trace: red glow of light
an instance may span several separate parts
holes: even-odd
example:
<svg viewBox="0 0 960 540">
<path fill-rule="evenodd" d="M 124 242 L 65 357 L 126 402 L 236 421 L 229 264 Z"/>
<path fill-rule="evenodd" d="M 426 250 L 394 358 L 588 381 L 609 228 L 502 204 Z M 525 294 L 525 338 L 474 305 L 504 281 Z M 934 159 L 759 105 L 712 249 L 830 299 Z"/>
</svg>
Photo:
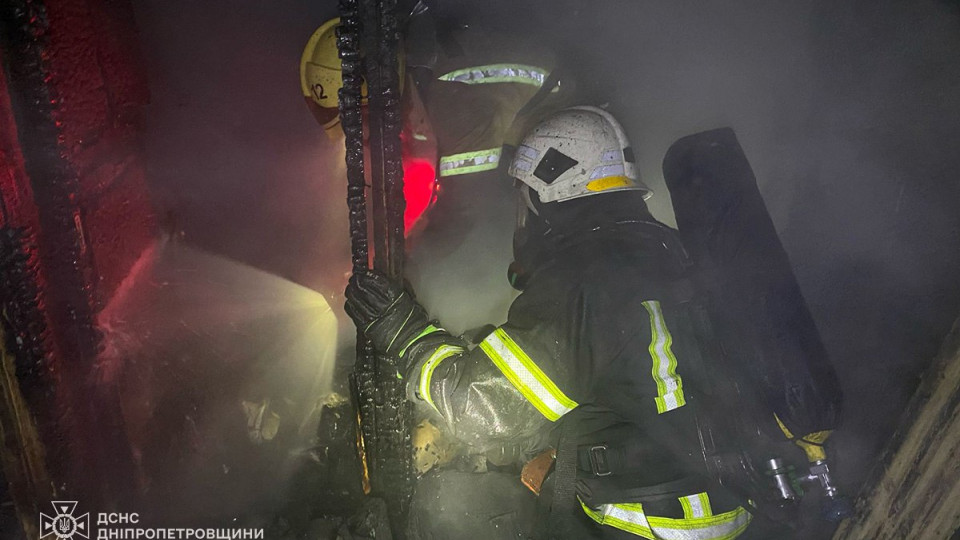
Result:
<svg viewBox="0 0 960 540">
<path fill-rule="evenodd" d="M 404 214 L 404 224 L 405 234 L 409 234 L 413 226 L 429 206 L 434 196 L 436 182 L 435 175 L 435 170 L 432 164 L 426 160 L 413 158 L 404 161 L 403 191 L 406 203 L 406 208 Z"/>
</svg>

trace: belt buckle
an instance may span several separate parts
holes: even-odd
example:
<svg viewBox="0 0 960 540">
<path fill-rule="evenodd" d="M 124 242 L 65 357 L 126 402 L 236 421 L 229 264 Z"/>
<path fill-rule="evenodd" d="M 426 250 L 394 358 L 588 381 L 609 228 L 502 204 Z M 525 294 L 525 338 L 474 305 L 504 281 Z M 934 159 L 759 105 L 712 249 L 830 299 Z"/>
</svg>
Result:
<svg viewBox="0 0 960 540">
<path fill-rule="evenodd" d="M 607 455 L 608 446 L 604 444 L 602 445 L 596 445 L 591 447 L 589 453 L 590 462 L 592 471 L 595 476 L 600 477 L 611 475 L 612 472 L 609 466 L 609 461 Z"/>
</svg>

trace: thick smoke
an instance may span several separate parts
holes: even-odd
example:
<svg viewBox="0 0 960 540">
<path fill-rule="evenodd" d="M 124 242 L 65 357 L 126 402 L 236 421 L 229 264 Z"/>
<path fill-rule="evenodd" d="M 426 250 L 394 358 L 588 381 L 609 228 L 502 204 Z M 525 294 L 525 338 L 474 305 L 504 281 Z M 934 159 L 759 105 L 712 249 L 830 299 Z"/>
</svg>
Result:
<svg viewBox="0 0 960 540">
<path fill-rule="evenodd" d="M 672 225 L 672 213 L 659 165 L 668 146 L 683 135 L 721 126 L 733 126 L 752 164 L 773 219 L 842 381 L 847 401 L 844 427 L 835 438 L 839 477 L 855 492 L 898 419 L 899 412 L 960 311 L 960 287 L 955 280 L 960 262 L 960 183 L 957 179 L 960 168 L 960 67 L 955 60 L 960 51 L 960 18 L 956 4 L 930 0 L 910 3 L 762 2 L 565 2 L 565 17 L 543 17 L 543 6 L 531 4 L 519 19 L 539 21 L 532 29 L 561 50 L 571 50 L 582 75 L 602 89 L 630 133 L 645 179 L 657 193 L 649 203 L 654 215 Z"/>
<path fill-rule="evenodd" d="M 608 101 L 629 132 L 645 179 L 657 194 L 649 203 L 654 215 L 672 225 L 672 212 L 659 164 L 670 143 L 684 135 L 721 126 L 733 126 L 754 168 L 761 189 L 843 384 L 847 402 L 845 426 L 835 437 L 838 477 L 853 492 L 894 427 L 899 411 L 959 310 L 960 288 L 955 280 L 960 262 L 960 152 L 960 14 L 955 3 L 932 0 L 908 2 L 759 1 L 498 1 L 445 4 L 464 17 L 523 34 L 557 49 L 599 101 Z M 317 25 L 335 14 L 335 2 L 134 0 L 154 94 L 146 141 L 157 202 L 175 214 L 189 241 L 320 290 L 338 310 L 348 253 L 341 153 L 316 125 L 302 101 L 297 84 L 297 64 L 303 44 Z M 501 227 L 474 231 L 471 239 L 435 267 L 419 260 L 409 277 L 428 306 L 456 330 L 502 320 L 510 292 L 503 274 L 510 250 Z"/>
</svg>

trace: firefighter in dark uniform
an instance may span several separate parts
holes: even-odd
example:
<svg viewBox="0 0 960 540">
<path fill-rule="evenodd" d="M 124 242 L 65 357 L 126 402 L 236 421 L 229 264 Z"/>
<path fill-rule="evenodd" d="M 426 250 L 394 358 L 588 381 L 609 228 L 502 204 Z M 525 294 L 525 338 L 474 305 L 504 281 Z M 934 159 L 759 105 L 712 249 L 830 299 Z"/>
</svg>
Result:
<svg viewBox="0 0 960 540">
<path fill-rule="evenodd" d="M 639 179 L 631 148 L 621 127 L 608 112 L 591 106 L 561 110 L 543 121 L 522 140 L 508 171 L 518 182 L 520 196 L 511 279 L 523 291 L 510 308 L 508 319 L 472 348 L 434 323 L 410 292 L 373 271 L 353 276 L 347 290 L 347 312 L 381 352 L 397 357 L 402 377 L 408 381 L 409 398 L 442 419 L 458 439 L 480 451 L 506 444 L 520 444 L 528 458 L 555 449 L 556 465 L 541 492 L 540 506 L 547 525 L 535 533 L 552 538 L 733 539 L 749 526 L 751 516 L 737 501 L 706 480 L 694 409 L 708 370 L 685 306 L 691 297 L 684 286 L 683 252 L 669 229 L 649 216 L 644 201 L 649 192 Z M 492 538 L 470 521 L 469 500 L 432 537 Z M 507 526 L 513 538 L 536 534 L 521 523 Z M 437 500 L 436 513 L 447 501 Z"/>
<path fill-rule="evenodd" d="M 502 174 L 518 139 L 545 115 L 572 103 L 573 83 L 568 70 L 561 87 L 555 54 L 530 40 L 492 29 L 453 23 L 422 2 L 415 2 L 405 18 L 403 54 L 399 57 L 404 123 L 403 142 L 405 167 L 416 161 L 429 162 L 436 172 L 435 182 L 415 182 L 405 173 L 408 222 L 422 213 L 424 217 L 408 224 L 408 280 L 426 290 L 420 300 L 453 327 L 463 330 L 503 316 L 514 295 L 502 282 L 502 267 L 510 261 L 509 239 L 512 225 L 512 185 Z M 325 22 L 311 37 L 301 57 L 300 82 L 305 101 L 332 141 L 342 138 L 338 113 L 338 91 L 342 85 L 335 33 L 339 18 Z M 446 308 L 464 297 L 458 282 L 446 278 L 455 271 L 485 287 L 490 292 L 469 311 Z M 487 255 L 479 261 L 473 256 L 480 249 Z"/>
<path fill-rule="evenodd" d="M 407 63 L 428 112 L 437 145 L 437 198 L 427 215 L 422 233 L 409 238 L 409 281 L 422 292 L 420 301 L 447 325 L 460 331 L 503 317 L 514 295 L 502 280 L 503 268 L 510 260 L 509 240 L 512 233 L 514 195 L 511 182 L 504 173 L 519 139 L 542 117 L 563 107 L 571 99 L 573 85 L 568 71 L 558 70 L 556 54 L 532 40 L 475 24 L 464 26 L 438 16 L 434 30 L 424 28 L 432 19 L 429 10 L 411 18 L 407 46 Z M 460 286 L 460 279 L 468 279 L 488 292 L 479 299 Z M 472 301 L 472 310 L 458 309 L 466 301 Z"/>
</svg>

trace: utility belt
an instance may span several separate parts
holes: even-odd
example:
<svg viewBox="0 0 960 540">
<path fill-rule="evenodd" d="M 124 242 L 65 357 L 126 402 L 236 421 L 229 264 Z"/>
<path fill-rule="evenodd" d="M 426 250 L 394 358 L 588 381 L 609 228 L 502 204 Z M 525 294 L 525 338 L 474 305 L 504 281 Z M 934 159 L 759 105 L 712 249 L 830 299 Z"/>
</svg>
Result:
<svg viewBox="0 0 960 540">
<path fill-rule="evenodd" d="M 565 416 L 551 438 L 557 450 L 553 473 L 545 486 L 551 509 L 549 520 L 559 519 L 563 521 L 565 515 L 583 515 L 581 504 L 590 508 L 639 502 L 648 515 L 674 519 L 686 519 L 683 499 L 707 493 L 714 514 L 718 515 L 736 510 L 745 504 L 741 497 L 722 486 L 704 461 L 697 426 L 697 399 L 691 399 L 686 407 L 647 425 L 641 426 L 621 418 L 607 409 L 584 404 Z"/>
<path fill-rule="evenodd" d="M 652 483 L 658 476 L 657 467 L 668 460 L 676 461 L 677 456 L 664 456 L 661 448 L 652 448 L 648 440 L 635 437 L 623 439 L 616 434 L 600 443 L 572 445 L 560 441 L 553 473 L 547 478 L 541 498 L 538 539 L 575 538 L 580 537 L 575 531 L 583 531 L 583 519 L 589 524 L 590 508 L 595 512 L 609 504 L 622 508 L 633 503 L 642 503 L 642 512 L 647 516 L 677 520 L 685 520 L 690 517 L 690 499 L 705 501 L 713 515 L 723 515 L 737 510 L 741 505 L 739 500 L 721 488 L 704 474 L 693 473 L 674 475 L 675 467 L 665 475 L 672 477 L 665 481 Z M 552 450 L 540 455 L 549 462 L 553 461 Z M 530 462 L 538 462 L 540 456 Z"/>
<path fill-rule="evenodd" d="M 591 444 L 578 446 L 576 452 L 577 467 L 576 480 L 576 491 L 579 498 L 586 506 L 597 507 L 604 504 L 623 503 L 643 503 L 649 514 L 678 519 L 684 516 L 679 499 L 693 494 L 709 492 L 715 501 L 715 510 L 721 512 L 732 510 L 741 505 L 737 499 L 718 492 L 716 483 L 710 481 L 705 474 L 690 473 L 671 480 L 650 484 L 650 476 L 645 469 L 652 465 L 649 452 L 640 441 L 615 444 Z"/>
<path fill-rule="evenodd" d="M 640 471 L 645 453 L 638 445 L 618 446 L 611 446 L 607 444 L 599 444 L 595 445 L 582 445 L 577 447 L 577 462 L 578 472 L 590 477 L 599 478 L 615 475 L 620 476 L 626 474 Z"/>
</svg>

